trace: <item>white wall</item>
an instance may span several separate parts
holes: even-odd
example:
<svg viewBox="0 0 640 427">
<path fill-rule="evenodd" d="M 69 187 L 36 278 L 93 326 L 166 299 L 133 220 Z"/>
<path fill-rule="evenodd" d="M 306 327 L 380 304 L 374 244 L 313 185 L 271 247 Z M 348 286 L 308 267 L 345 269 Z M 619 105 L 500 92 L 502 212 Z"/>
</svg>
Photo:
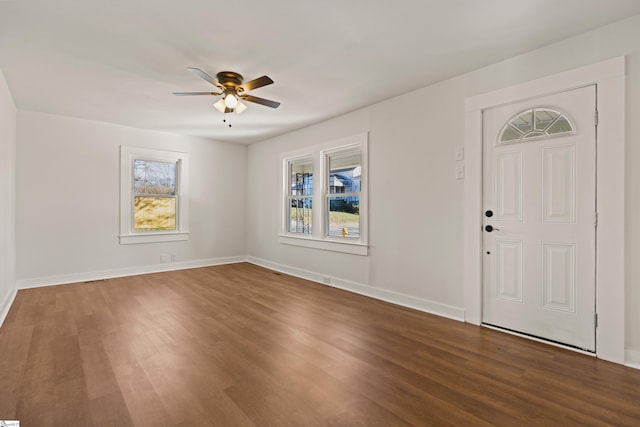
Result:
<svg viewBox="0 0 640 427">
<path fill-rule="evenodd" d="M 15 182 L 16 160 L 15 154 L 16 146 L 16 110 L 2 71 L 0 69 L 0 325 L 1 325 L 13 299 L 15 288 L 15 267 L 16 259 L 15 236 Z"/>
<path fill-rule="evenodd" d="M 618 56 L 627 55 L 626 168 L 626 346 L 632 358 L 640 354 L 640 244 L 640 177 L 634 166 L 640 163 L 640 42 L 640 15 L 573 38 L 331 120 L 321 124 L 249 146 L 248 200 L 252 207 L 248 214 L 248 254 L 260 260 L 358 283 L 390 293 L 400 293 L 426 302 L 423 306 L 463 308 L 463 182 L 455 180 L 454 150 L 464 144 L 465 98 Z M 364 257 L 282 245 L 278 243 L 279 164 L 278 157 L 281 152 L 346 136 L 365 131 L 369 131 L 369 213 L 370 256 Z M 602 150 L 607 141 L 599 141 Z"/>
<path fill-rule="evenodd" d="M 234 257 L 243 257 L 246 252 L 245 237 L 246 146 L 223 143 L 197 138 L 143 130 L 99 122 L 18 110 L 17 125 L 17 278 L 19 287 L 69 282 L 177 267 L 208 264 Z M 119 245 L 119 145 L 155 148 L 186 152 L 190 154 L 189 189 L 189 224 L 190 236 L 189 241 L 130 245 Z M 176 254 L 176 264 L 160 264 L 160 254 Z"/>
</svg>

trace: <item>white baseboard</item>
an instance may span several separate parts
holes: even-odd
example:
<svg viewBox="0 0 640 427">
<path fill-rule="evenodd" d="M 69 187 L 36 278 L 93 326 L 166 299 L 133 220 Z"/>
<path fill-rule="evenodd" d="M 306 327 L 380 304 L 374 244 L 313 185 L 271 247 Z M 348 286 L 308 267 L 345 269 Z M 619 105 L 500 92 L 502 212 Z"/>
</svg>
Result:
<svg viewBox="0 0 640 427">
<path fill-rule="evenodd" d="M 245 262 L 249 262 L 256 265 L 297 277 L 395 304 L 459 321 L 464 322 L 465 314 L 464 309 L 373 287 L 367 285 L 277 263 L 254 257 L 237 256 L 231 257 L 198 260 L 107 270 L 18 280 L 14 289 L 0 302 L 0 327 L 1 327 L 15 299 L 18 290 L 48 286 L 137 275 L 179 270 Z M 640 351 L 634 350 L 625 350 L 625 366 L 640 370 Z M 328 278 L 329 284 L 324 280 Z"/>
<path fill-rule="evenodd" d="M 640 370 L 640 351 L 634 350 L 626 350 L 625 353 L 625 366 L 626 366 Z"/>
<path fill-rule="evenodd" d="M 113 278 L 179 270 L 235 263 L 246 262 L 248 258 L 245 256 L 229 257 L 180 262 L 164 263 L 160 264 L 99 271 L 33 278 L 29 279 L 21 279 L 17 281 L 17 289 L 25 289 L 56 285 L 108 279 Z"/>
<path fill-rule="evenodd" d="M 447 318 L 464 322 L 464 309 L 443 304 L 394 292 L 326 275 L 276 263 L 266 260 L 248 256 L 247 261 L 253 264 L 290 275 L 359 294 L 376 299 L 392 303 Z M 324 280 L 328 278 L 329 284 Z"/>
<path fill-rule="evenodd" d="M 0 301 L 0 327 L 1 327 L 15 299 L 17 293 L 17 289 L 13 288 L 6 296 L 3 301 Z"/>
</svg>

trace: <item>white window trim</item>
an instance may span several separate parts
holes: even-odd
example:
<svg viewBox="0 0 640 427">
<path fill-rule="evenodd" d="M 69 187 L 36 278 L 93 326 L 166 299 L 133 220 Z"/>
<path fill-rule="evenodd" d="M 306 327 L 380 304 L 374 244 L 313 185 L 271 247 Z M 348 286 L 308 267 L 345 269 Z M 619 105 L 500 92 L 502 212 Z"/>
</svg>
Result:
<svg viewBox="0 0 640 427">
<path fill-rule="evenodd" d="M 295 151 L 281 154 L 280 159 L 282 181 L 280 211 L 280 226 L 279 243 L 284 244 L 364 256 L 368 255 L 368 200 L 367 196 L 368 180 L 368 133 L 358 134 Z M 360 238 L 348 241 L 337 238 L 326 236 L 327 223 L 326 208 L 326 193 L 325 189 L 328 184 L 325 175 L 327 155 L 339 152 L 357 149 L 361 152 L 362 174 L 360 196 Z M 288 184 L 288 163 L 305 158 L 311 158 L 313 162 L 313 174 L 314 178 L 313 195 L 313 226 L 311 234 L 294 233 L 288 232 L 287 222 L 288 214 L 287 204 Z M 314 207 L 319 205 L 320 209 Z"/>
<path fill-rule="evenodd" d="M 137 147 L 121 146 L 120 153 L 120 232 L 119 236 L 120 244 L 134 244 L 179 241 L 189 240 L 188 222 L 188 153 Z M 133 195 L 133 162 L 140 159 L 145 160 L 165 162 L 177 162 L 177 188 L 176 231 L 153 231 L 135 232 L 133 222 L 133 207 L 132 203 Z"/>
</svg>

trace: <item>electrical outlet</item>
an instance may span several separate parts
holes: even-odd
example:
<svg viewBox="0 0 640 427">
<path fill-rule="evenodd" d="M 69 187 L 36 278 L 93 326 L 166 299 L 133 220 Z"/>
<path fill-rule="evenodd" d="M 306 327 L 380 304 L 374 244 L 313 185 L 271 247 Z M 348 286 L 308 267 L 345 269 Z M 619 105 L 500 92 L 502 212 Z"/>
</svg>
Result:
<svg viewBox="0 0 640 427">
<path fill-rule="evenodd" d="M 163 263 L 170 263 L 171 261 L 171 255 L 169 254 L 160 254 L 160 262 Z"/>
<path fill-rule="evenodd" d="M 455 171 L 455 175 L 457 180 L 463 180 L 465 177 L 465 171 L 464 166 L 456 166 Z"/>
</svg>

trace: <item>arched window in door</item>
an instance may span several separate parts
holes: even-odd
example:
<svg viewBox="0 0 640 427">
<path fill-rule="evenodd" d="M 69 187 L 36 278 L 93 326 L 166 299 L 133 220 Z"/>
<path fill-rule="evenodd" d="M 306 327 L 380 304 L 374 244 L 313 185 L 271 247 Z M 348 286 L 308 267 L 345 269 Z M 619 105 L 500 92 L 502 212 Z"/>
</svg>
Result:
<svg viewBox="0 0 640 427">
<path fill-rule="evenodd" d="M 520 142 L 535 138 L 566 135 L 575 133 L 575 128 L 571 120 L 563 113 L 554 109 L 553 108 L 534 108 L 523 111 L 513 116 L 501 130 L 497 140 L 497 145 Z"/>
</svg>

